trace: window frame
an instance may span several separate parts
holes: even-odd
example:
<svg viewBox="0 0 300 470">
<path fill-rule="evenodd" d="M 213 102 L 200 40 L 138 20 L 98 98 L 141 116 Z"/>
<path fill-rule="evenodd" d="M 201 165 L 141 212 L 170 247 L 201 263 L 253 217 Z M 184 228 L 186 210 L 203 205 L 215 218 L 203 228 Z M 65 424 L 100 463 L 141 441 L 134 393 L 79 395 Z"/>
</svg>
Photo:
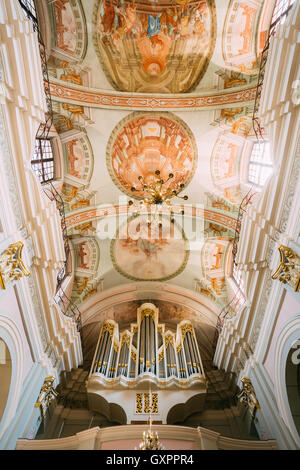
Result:
<svg viewBox="0 0 300 470">
<path fill-rule="evenodd" d="M 250 169 L 256 166 L 259 169 L 264 168 L 268 168 L 272 169 L 273 168 L 273 164 L 270 158 L 267 162 L 264 162 L 263 156 L 265 151 L 263 149 L 262 156 L 260 159 L 255 160 L 254 157 L 253 153 L 254 153 L 256 147 L 259 146 L 258 147 L 262 145 L 265 147 L 267 143 L 269 147 L 271 142 L 267 141 L 263 141 L 265 142 L 254 142 L 251 151 L 248 161 L 247 176 L 247 182 L 252 185 L 254 185 L 260 188 L 263 188 L 267 180 L 270 176 L 271 175 L 268 175 L 264 182 L 260 185 L 260 178 L 261 174 L 260 170 L 257 178 L 250 179 Z"/>
<path fill-rule="evenodd" d="M 35 141 L 35 145 L 34 156 L 38 156 L 41 158 L 31 158 L 31 165 L 32 169 L 39 180 L 41 184 L 48 183 L 55 180 L 56 172 L 56 167 L 55 163 L 56 163 L 55 155 L 52 143 L 52 139 L 50 138 L 45 139 L 37 138 Z M 43 164 L 53 163 L 51 170 L 51 176 L 52 177 L 48 178 L 49 169 Z M 50 144 L 47 144 L 47 150 L 51 149 L 51 152 L 44 152 L 45 148 L 43 148 L 43 143 L 47 143 L 46 142 Z M 43 155 L 52 155 L 48 158 L 43 158 Z M 41 165 L 41 168 L 37 167 Z M 39 146 L 38 151 L 36 150 Z"/>
</svg>

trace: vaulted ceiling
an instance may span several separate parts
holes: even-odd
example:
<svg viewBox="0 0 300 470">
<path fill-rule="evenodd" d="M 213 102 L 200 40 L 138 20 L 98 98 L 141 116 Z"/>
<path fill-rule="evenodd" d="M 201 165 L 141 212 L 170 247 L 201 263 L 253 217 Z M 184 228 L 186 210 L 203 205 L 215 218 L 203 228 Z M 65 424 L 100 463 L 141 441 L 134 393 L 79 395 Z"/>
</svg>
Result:
<svg viewBox="0 0 300 470">
<path fill-rule="evenodd" d="M 137 304 L 144 299 L 157 301 L 163 320 L 174 325 L 186 317 L 192 320 L 209 359 L 218 314 L 231 298 L 232 293 L 228 285 L 232 264 L 232 247 L 239 204 L 251 187 L 247 179 L 247 166 L 254 139 L 252 118 L 260 56 L 270 21 L 271 3 L 260 0 L 137 0 L 133 2 L 125 0 L 62 0 L 58 2 L 40 2 L 38 12 L 48 56 L 48 67 L 54 115 L 52 135 L 57 159 L 57 175 L 62 183 L 59 188 L 65 203 L 66 220 L 72 255 L 72 277 L 67 289 L 72 299 L 80 308 L 86 337 L 94 345 L 99 326 L 105 318 L 112 318 L 124 325 L 134 320 Z M 175 176 L 167 183 L 173 190 L 183 183 L 188 202 L 174 197 L 169 201 L 175 214 L 175 224 L 170 223 L 168 208 L 162 208 L 161 227 L 152 223 L 152 232 L 149 237 L 148 213 L 134 214 L 127 203 L 132 198 L 135 208 L 144 195 L 143 190 L 133 191 L 141 175 L 148 184 L 153 181 L 157 169 L 165 180 L 171 172 Z"/>
</svg>

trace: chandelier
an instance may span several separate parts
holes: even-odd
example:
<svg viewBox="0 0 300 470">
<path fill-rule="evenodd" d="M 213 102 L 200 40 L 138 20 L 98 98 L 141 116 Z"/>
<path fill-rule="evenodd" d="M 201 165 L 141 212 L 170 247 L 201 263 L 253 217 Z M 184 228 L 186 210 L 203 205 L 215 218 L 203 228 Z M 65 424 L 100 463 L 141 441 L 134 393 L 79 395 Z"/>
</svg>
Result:
<svg viewBox="0 0 300 470">
<path fill-rule="evenodd" d="M 157 213 L 157 210 L 162 208 L 162 205 L 165 203 L 170 213 L 171 217 L 171 222 L 174 223 L 174 213 L 170 206 L 172 205 L 170 199 L 174 196 L 184 200 L 188 200 L 188 195 L 180 196 L 178 195 L 185 187 L 184 183 L 180 183 L 177 189 L 171 189 L 167 184 L 170 180 L 174 178 L 173 172 L 168 175 L 168 179 L 163 180 L 160 175 L 160 170 L 155 170 L 156 179 L 150 184 L 146 184 L 143 176 L 138 176 L 139 183 L 141 187 L 134 186 L 130 187 L 132 192 L 139 191 L 146 193 L 148 195 L 140 202 L 140 206 L 138 209 L 135 205 L 135 214 L 139 214 L 142 206 L 146 205 L 150 205 L 155 207 L 155 213 Z M 130 199 L 128 203 L 131 207 L 135 202 Z M 184 213 L 184 209 L 181 212 L 182 216 Z"/>
<path fill-rule="evenodd" d="M 139 445 L 139 449 L 137 450 L 164 450 L 164 447 L 159 441 L 158 433 L 156 431 L 155 434 L 152 430 L 152 419 L 150 414 L 148 421 L 149 423 L 149 428 L 147 432 L 145 430 L 143 433 L 143 439 L 141 443 Z"/>
</svg>

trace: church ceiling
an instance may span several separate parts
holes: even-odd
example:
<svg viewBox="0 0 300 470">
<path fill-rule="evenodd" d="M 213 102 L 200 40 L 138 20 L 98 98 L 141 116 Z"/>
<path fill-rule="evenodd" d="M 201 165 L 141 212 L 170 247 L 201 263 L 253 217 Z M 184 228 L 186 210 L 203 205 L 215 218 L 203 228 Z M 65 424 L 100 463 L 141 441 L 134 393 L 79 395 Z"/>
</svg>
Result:
<svg viewBox="0 0 300 470">
<path fill-rule="evenodd" d="M 207 68 L 214 49 L 216 34 L 215 4 L 213 0 L 201 1 L 185 1 L 159 0 L 155 2 L 151 1 L 136 0 L 135 2 L 111 0 L 98 0 L 95 5 L 93 21 L 94 25 L 94 31 L 93 38 L 97 54 L 108 79 L 114 88 L 124 91 L 162 93 L 180 93 L 192 91 L 202 78 Z"/>
<path fill-rule="evenodd" d="M 215 0 L 121 0 L 64 0 L 46 5 L 52 34 L 48 53 L 48 68 L 54 115 L 55 136 L 59 155 L 61 182 L 60 192 L 65 206 L 65 221 L 72 254 L 72 300 L 80 307 L 107 290 L 120 288 L 130 283 L 163 283 L 188 290 L 207 303 L 213 303 L 217 312 L 228 303 L 227 281 L 232 261 L 232 242 L 234 238 L 239 204 L 249 189 L 246 179 L 247 163 L 253 137 L 252 116 L 256 89 L 260 44 L 268 25 L 265 4 L 259 0 L 227 1 Z M 165 181 L 170 173 L 175 175 L 168 183 L 173 190 L 183 183 L 190 200 L 179 204 L 175 197 L 170 200 L 175 216 L 175 224 L 170 223 L 168 210 L 162 209 L 162 226 L 149 224 L 147 212 L 136 216 L 129 209 L 128 200 L 132 199 L 136 205 L 145 195 L 142 190 L 132 191 L 141 175 L 148 184 L 153 181 L 157 169 Z M 187 318 L 200 321 L 201 311 L 190 312 L 170 300 L 171 310 L 164 305 L 165 319 L 172 314 L 176 320 Z M 188 227 L 192 225 L 199 230 L 199 239 L 191 239 Z M 129 322 L 131 310 L 122 304 L 120 308 Z M 101 321 L 110 313 L 102 311 L 97 321 Z"/>
<path fill-rule="evenodd" d="M 139 281 L 144 280 L 164 281 L 175 277 L 185 269 L 189 258 L 189 244 L 182 229 L 179 225 L 170 223 L 170 217 L 161 218 L 162 227 L 154 222 L 149 224 L 147 214 L 135 217 L 123 226 L 111 243 L 111 256 L 114 267 L 121 274 L 129 279 Z"/>
<path fill-rule="evenodd" d="M 171 190 L 176 189 L 182 182 L 186 186 L 193 177 L 197 163 L 197 149 L 193 134 L 184 121 L 169 113 L 146 113 L 130 115 L 123 119 L 113 131 L 107 144 L 107 165 L 113 181 L 119 188 L 131 197 L 142 199 L 147 194 L 138 188 L 133 194 L 131 187 L 137 185 L 139 176 L 143 176 L 143 181 L 148 185 L 154 182 L 156 169 L 160 171 L 161 178 L 167 180 L 170 173 L 175 176 L 166 184 Z"/>
</svg>

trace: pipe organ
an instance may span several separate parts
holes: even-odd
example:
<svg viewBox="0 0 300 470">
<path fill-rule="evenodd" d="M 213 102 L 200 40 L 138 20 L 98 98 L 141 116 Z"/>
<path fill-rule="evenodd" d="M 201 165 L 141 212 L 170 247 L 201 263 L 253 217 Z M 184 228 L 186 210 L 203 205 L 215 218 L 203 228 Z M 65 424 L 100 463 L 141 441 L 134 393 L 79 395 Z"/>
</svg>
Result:
<svg viewBox="0 0 300 470">
<path fill-rule="evenodd" d="M 159 312 L 155 305 L 146 302 L 137 311 L 137 321 L 127 329 L 119 333 L 118 324 L 112 320 L 107 320 L 103 325 L 99 337 L 89 377 L 98 377 L 103 385 L 107 387 L 113 384 L 122 384 L 133 388 L 142 381 L 149 380 L 161 388 L 171 385 L 181 385 L 187 388 L 205 380 L 198 346 L 195 335 L 194 329 L 190 321 L 183 321 L 177 325 L 177 332 L 166 329 L 164 324 L 159 323 Z"/>
</svg>

